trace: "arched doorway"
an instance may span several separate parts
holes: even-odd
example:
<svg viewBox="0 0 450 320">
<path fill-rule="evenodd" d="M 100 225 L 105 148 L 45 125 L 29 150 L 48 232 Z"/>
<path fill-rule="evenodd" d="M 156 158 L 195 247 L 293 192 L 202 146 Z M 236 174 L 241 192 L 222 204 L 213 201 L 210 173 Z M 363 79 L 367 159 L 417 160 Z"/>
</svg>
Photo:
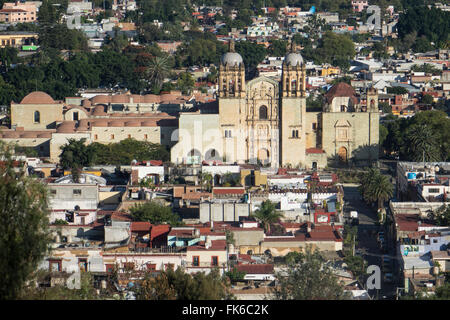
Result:
<svg viewBox="0 0 450 320">
<path fill-rule="evenodd" d="M 348 155 L 347 148 L 343 147 L 340 147 L 338 151 L 338 155 L 340 163 L 341 162 L 346 163 L 348 159 Z"/>
<path fill-rule="evenodd" d="M 218 174 L 217 173 L 214 177 L 214 186 L 218 186 L 221 185 L 221 176 Z"/>
<path fill-rule="evenodd" d="M 192 150 L 188 152 L 186 161 L 188 165 L 189 164 L 199 164 L 201 160 L 201 152 L 196 149 L 192 149 Z"/>
<path fill-rule="evenodd" d="M 221 158 L 219 152 L 215 149 L 209 149 L 205 154 L 205 160 L 221 160 Z"/>
</svg>

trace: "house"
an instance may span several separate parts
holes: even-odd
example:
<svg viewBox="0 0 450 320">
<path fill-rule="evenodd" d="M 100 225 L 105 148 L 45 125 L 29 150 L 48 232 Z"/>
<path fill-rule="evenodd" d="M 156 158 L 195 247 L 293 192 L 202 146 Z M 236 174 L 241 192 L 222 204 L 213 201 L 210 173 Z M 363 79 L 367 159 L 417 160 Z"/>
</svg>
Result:
<svg viewBox="0 0 450 320">
<path fill-rule="evenodd" d="M 248 281 L 274 281 L 275 279 L 274 264 L 237 264 L 235 269 L 239 272 L 244 272 L 245 275 L 243 280 Z"/>
<path fill-rule="evenodd" d="M 9 46 L 19 48 L 23 48 L 23 46 L 28 46 L 32 45 L 37 44 L 38 38 L 38 34 L 33 32 L 23 31 L 4 31 L 0 33 L 0 47 L 3 48 Z"/>
<path fill-rule="evenodd" d="M 162 161 L 157 161 L 152 160 L 146 161 L 138 162 L 131 166 L 131 181 L 132 185 L 139 185 L 139 183 L 146 179 L 150 179 L 153 184 L 158 185 L 165 182 L 164 175 L 165 171 L 163 166 Z"/>
<path fill-rule="evenodd" d="M 99 190 L 97 184 L 87 183 L 60 183 L 56 182 L 54 183 L 49 183 L 48 186 L 50 190 L 50 198 L 49 205 L 51 209 L 56 210 L 64 209 L 65 210 L 73 210 L 78 211 L 83 209 L 96 210 L 99 204 Z"/>
<path fill-rule="evenodd" d="M 209 273 L 213 268 L 219 268 L 222 274 L 226 270 L 228 262 L 227 247 L 226 240 L 212 240 L 208 237 L 206 237 L 206 240 L 200 242 L 196 245 L 188 246 L 186 250 L 186 261 L 185 268 L 186 272 L 190 273 L 203 272 Z"/>
<path fill-rule="evenodd" d="M 434 264 L 438 263 L 439 270 L 442 272 L 447 272 L 447 274 L 450 270 L 450 248 L 446 249 L 448 250 L 437 250 L 431 251 L 431 258 Z"/>
<path fill-rule="evenodd" d="M 37 17 L 37 10 L 35 2 L 25 2 L 17 1 L 13 3 L 4 2 L 2 10 L 0 10 L 0 22 L 13 23 L 32 22 L 36 21 Z"/>
</svg>

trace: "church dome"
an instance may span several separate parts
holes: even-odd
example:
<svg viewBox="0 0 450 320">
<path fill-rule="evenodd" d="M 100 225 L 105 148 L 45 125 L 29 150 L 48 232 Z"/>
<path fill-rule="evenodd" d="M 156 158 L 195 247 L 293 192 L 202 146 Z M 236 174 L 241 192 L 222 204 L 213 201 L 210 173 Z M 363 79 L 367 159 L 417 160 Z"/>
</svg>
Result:
<svg viewBox="0 0 450 320">
<path fill-rule="evenodd" d="M 40 91 L 36 91 L 29 94 L 22 99 L 21 104 L 54 104 L 56 103 L 51 96 L 44 92 Z"/>
<path fill-rule="evenodd" d="M 287 65 L 293 66 L 302 65 L 303 63 L 303 57 L 300 55 L 302 54 L 294 53 L 290 53 L 285 57 L 284 62 Z"/>
<path fill-rule="evenodd" d="M 232 67 L 234 66 L 238 66 L 241 64 L 243 64 L 243 60 L 240 54 L 235 52 L 227 52 L 221 57 L 221 61 L 222 65 L 227 65 Z"/>
</svg>

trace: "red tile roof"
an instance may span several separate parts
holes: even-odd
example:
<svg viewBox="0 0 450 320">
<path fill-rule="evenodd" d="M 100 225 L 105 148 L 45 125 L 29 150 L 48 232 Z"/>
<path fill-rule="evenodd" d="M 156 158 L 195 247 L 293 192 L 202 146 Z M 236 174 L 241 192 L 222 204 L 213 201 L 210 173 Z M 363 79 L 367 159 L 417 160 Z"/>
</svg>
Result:
<svg viewBox="0 0 450 320">
<path fill-rule="evenodd" d="M 167 235 L 169 232 L 171 227 L 169 226 L 171 225 L 153 225 L 151 228 L 151 235 L 150 233 L 151 240 L 152 240 L 163 235 Z"/>
<path fill-rule="evenodd" d="M 331 103 L 334 98 L 337 97 L 351 97 L 354 103 L 356 104 L 357 100 L 355 91 L 352 86 L 344 82 L 340 82 L 332 87 L 325 95 L 326 99 L 328 103 Z"/>
<path fill-rule="evenodd" d="M 44 92 L 40 91 L 36 91 L 30 93 L 24 97 L 20 103 L 21 104 L 54 104 L 56 103 L 54 99 L 51 96 Z"/>
<path fill-rule="evenodd" d="M 213 188 L 213 194 L 218 194 L 222 195 L 231 194 L 243 194 L 245 193 L 245 189 L 243 188 L 223 188 L 217 189 L 219 188 Z"/>
<path fill-rule="evenodd" d="M 150 222 L 132 222 L 131 225 L 131 231 L 134 232 L 145 232 L 143 231 L 149 232 L 152 226 Z"/>
<path fill-rule="evenodd" d="M 211 241 L 211 245 L 208 249 L 204 246 L 204 242 L 199 242 L 199 245 L 196 245 L 187 247 L 187 250 L 190 251 L 222 251 L 226 250 L 226 240 L 213 240 Z"/>
<path fill-rule="evenodd" d="M 248 274 L 273 274 L 274 272 L 274 268 L 273 264 L 238 264 L 236 267 L 237 271 L 244 272 Z"/>
<path fill-rule="evenodd" d="M 395 215 L 395 220 L 398 226 L 399 231 L 418 231 L 419 224 L 417 223 L 422 220 L 420 220 L 420 216 L 416 214 L 397 214 L 399 215 Z M 434 225 L 426 222 L 421 222 L 421 226 L 431 227 Z"/>
</svg>

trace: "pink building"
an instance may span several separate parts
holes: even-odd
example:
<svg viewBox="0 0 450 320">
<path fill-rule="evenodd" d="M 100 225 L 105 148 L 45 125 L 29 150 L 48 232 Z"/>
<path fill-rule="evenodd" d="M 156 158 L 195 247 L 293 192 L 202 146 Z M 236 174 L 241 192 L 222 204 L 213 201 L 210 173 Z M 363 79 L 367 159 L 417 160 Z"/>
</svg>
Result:
<svg viewBox="0 0 450 320">
<path fill-rule="evenodd" d="M 23 2 L 15 1 L 17 2 L 4 3 L 2 10 L 0 10 L 0 21 L 9 23 L 14 22 L 14 23 L 19 22 L 32 22 L 36 21 L 37 17 L 36 10 L 36 4 L 31 2 Z"/>
<path fill-rule="evenodd" d="M 357 12 L 361 12 L 366 9 L 369 5 L 369 4 L 367 0 L 353 0 L 351 3 L 353 10 L 353 11 Z"/>
</svg>

